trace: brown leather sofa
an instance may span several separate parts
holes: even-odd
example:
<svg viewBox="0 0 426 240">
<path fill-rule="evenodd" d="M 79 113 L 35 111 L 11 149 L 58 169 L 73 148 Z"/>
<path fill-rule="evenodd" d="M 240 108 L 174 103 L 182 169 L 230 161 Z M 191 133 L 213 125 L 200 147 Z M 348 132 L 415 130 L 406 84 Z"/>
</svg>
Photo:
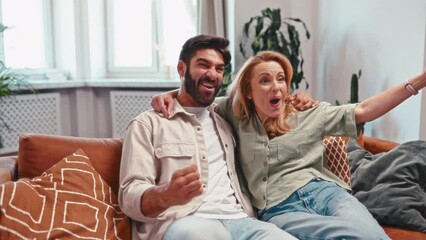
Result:
<svg viewBox="0 0 426 240">
<path fill-rule="evenodd" d="M 118 138 L 89 138 L 32 134 L 22 134 L 19 140 L 19 150 L 17 156 L 12 156 L 0 157 L 0 184 L 9 181 L 14 181 L 20 178 L 32 178 L 40 175 L 47 169 L 54 165 L 57 161 L 81 148 L 90 159 L 94 167 L 117 195 L 118 191 L 119 181 L 119 171 L 122 146 L 122 140 Z M 390 150 L 399 144 L 375 138 L 364 136 L 361 141 L 361 145 L 366 149 L 373 153 L 377 153 Z M 386 232 L 393 240 L 404 240 L 408 239 L 413 240 L 417 240 L 426 239 L 426 234 L 399 228 L 384 226 Z"/>
</svg>

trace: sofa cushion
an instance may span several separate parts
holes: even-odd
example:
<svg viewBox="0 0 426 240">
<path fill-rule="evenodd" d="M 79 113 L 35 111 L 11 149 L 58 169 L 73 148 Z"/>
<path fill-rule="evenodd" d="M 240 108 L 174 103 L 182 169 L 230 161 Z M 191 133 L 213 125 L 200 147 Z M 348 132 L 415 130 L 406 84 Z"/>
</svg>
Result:
<svg viewBox="0 0 426 240">
<path fill-rule="evenodd" d="M 361 148 L 352 138 L 347 145 L 349 161 L 352 174 L 353 194 L 361 203 L 363 203 L 380 224 L 405 228 L 426 233 L 426 194 L 425 190 L 426 182 L 426 141 L 414 141 L 406 142 L 385 153 L 373 154 Z"/>
<path fill-rule="evenodd" d="M 345 139 L 342 137 L 330 136 L 326 136 L 323 140 L 325 147 L 325 152 L 327 160 L 327 165 L 329 170 L 345 182 L 351 187 L 351 175 L 350 171 L 346 145 Z"/>
<path fill-rule="evenodd" d="M 56 163 L 62 158 L 71 154 L 78 149 L 82 149 L 87 154 L 96 170 L 113 190 L 118 195 L 119 173 L 122 145 L 122 139 L 116 138 L 90 138 L 50 135 L 36 134 L 22 134 L 19 139 L 18 162 L 18 178 L 33 178 L 38 176 Z"/>
<path fill-rule="evenodd" d="M 74 239 L 78 238 L 93 239 L 128 239 L 130 235 L 129 219 L 122 213 L 118 205 L 116 196 L 108 185 L 94 169 L 89 159 L 81 149 L 73 154 L 64 158 L 40 176 L 30 180 L 26 178 L 0 185 L 0 239 Z"/>
</svg>

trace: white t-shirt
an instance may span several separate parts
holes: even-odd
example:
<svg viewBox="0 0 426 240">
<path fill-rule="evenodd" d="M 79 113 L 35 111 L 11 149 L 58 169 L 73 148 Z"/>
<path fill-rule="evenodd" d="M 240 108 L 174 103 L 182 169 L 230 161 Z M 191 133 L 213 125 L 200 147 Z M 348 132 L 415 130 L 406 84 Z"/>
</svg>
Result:
<svg viewBox="0 0 426 240">
<path fill-rule="evenodd" d="M 226 163 L 224 159 L 224 152 L 221 146 L 219 137 L 212 118 L 209 112 L 206 108 L 198 107 L 183 107 L 186 111 L 195 115 L 201 124 L 204 136 L 205 144 L 207 149 L 209 166 L 209 177 L 206 195 L 203 202 L 199 208 L 195 211 L 194 215 L 205 218 L 224 219 L 234 219 L 247 217 L 241 206 L 237 201 L 230 183 L 230 179 L 228 175 Z"/>
</svg>

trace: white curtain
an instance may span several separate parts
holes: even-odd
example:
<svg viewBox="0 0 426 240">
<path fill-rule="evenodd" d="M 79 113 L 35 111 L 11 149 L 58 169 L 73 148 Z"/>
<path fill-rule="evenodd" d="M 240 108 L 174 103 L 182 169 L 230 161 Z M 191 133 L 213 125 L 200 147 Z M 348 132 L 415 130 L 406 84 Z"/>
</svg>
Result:
<svg viewBox="0 0 426 240">
<path fill-rule="evenodd" d="M 216 36 L 227 37 L 226 18 L 225 0 L 199 0 L 199 10 L 198 8 L 199 19 L 198 32 L 201 34 L 215 35 Z"/>
</svg>

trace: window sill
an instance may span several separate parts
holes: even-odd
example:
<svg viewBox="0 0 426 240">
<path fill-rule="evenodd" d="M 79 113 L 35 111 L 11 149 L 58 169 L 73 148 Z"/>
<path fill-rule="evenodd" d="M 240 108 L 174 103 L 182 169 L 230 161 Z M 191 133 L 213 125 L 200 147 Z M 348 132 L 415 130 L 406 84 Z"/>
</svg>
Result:
<svg viewBox="0 0 426 240">
<path fill-rule="evenodd" d="M 180 80 L 162 79 L 91 79 L 89 80 L 54 80 L 38 81 L 36 80 L 30 81 L 30 83 L 34 89 L 40 90 L 45 89 L 52 89 L 75 88 L 87 87 L 100 88 L 151 88 L 155 89 L 162 88 L 180 88 Z"/>
</svg>

